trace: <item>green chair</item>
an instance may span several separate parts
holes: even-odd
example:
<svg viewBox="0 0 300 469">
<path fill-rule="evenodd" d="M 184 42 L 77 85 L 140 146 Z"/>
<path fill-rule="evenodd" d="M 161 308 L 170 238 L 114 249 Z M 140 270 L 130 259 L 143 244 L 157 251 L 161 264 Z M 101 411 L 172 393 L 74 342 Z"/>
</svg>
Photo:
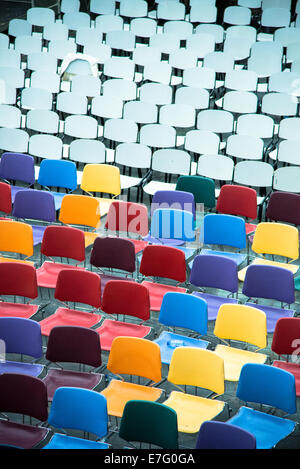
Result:
<svg viewBox="0 0 300 469">
<path fill-rule="evenodd" d="M 178 436 L 177 415 L 174 410 L 160 403 L 142 400 L 131 400 L 126 403 L 120 425 L 119 436 L 123 439 L 129 442 L 136 442 L 152 444 L 165 449 L 178 449 Z"/>
<path fill-rule="evenodd" d="M 206 209 L 213 209 L 216 205 L 215 188 L 215 184 L 213 180 L 209 178 L 204 177 L 195 175 L 196 176 L 180 176 L 177 181 L 176 190 L 190 192 L 194 195 L 195 203 L 203 203 Z"/>
</svg>

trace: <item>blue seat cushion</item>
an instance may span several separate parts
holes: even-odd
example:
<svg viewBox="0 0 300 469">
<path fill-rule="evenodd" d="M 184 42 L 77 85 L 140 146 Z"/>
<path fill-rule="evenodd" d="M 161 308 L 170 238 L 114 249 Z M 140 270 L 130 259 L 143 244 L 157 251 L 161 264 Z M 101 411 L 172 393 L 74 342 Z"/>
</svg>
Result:
<svg viewBox="0 0 300 469">
<path fill-rule="evenodd" d="M 201 339 L 193 338 L 166 331 L 163 331 L 160 335 L 154 342 L 158 344 L 160 348 L 161 352 L 161 359 L 162 363 L 166 364 L 170 364 L 173 352 L 174 352 L 175 348 L 184 346 L 187 347 L 196 347 L 206 349 L 210 343 L 206 341 Z"/>
<path fill-rule="evenodd" d="M 107 443 L 103 443 L 84 439 L 61 434 L 55 434 L 50 441 L 43 449 L 108 449 L 109 445 Z"/>
</svg>

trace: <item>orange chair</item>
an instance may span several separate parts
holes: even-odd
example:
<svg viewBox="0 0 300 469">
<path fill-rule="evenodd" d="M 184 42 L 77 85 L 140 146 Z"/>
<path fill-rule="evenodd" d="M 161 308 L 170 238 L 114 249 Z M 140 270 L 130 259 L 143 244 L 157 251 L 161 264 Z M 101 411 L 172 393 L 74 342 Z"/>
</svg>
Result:
<svg viewBox="0 0 300 469">
<path fill-rule="evenodd" d="M 30 257 L 33 256 L 34 252 L 33 235 L 33 231 L 31 225 L 22 222 L 7 220 L 0 220 L 0 252 L 8 252 L 18 254 L 20 258 L 15 258 L 0 256 L 0 262 L 23 262 L 31 264 L 29 265 L 34 265 L 34 262 L 26 260 Z M 25 259 L 21 258 L 26 255 Z"/>
</svg>

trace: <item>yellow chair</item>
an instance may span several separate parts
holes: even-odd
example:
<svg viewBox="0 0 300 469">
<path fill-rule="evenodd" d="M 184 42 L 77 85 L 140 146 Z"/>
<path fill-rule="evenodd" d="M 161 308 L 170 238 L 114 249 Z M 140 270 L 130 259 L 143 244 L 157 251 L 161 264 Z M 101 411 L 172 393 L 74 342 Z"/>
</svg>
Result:
<svg viewBox="0 0 300 469">
<path fill-rule="evenodd" d="M 100 213 L 102 217 L 107 214 L 110 206 L 114 198 L 121 194 L 120 171 L 118 167 L 106 164 L 86 164 L 83 171 L 81 184 L 80 186 L 82 190 L 92 195 L 91 193 L 106 193 L 112 195 L 112 199 L 104 198 L 97 198 L 100 204 Z"/>
<path fill-rule="evenodd" d="M 209 390 L 221 396 L 224 392 L 224 363 L 222 359 L 212 351 L 191 347 L 179 347 L 174 350 L 169 368 L 168 381 L 179 387 L 180 385 L 200 387 Z M 175 410 L 177 414 L 178 422 L 178 431 L 186 433 L 195 433 L 199 431 L 201 425 L 204 421 L 211 420 L 223 411 L 226 402 L 214 400 L 215 396 L 211 399 L 195 395 L 187 394 L 182 389 L 182 392 L 172 391 L 169 397 L 163 404 Z"/>
<path fill-rule="evenodd" d="M 20 262 L 29 264 L 34 266 L 34 262 L 26 260 L 34 254 L 33 235 L 33 231 L 31 225 L 21 222 L 9 220 L 0 220 L 0 252 L 9 252 L 17 254 L 26 256 L 25 259 L 15 258 L 0 256 L 0 262 Z"/>
<path fill-rule="evenodd" d="M 267 331 L 266 316 L 264 312 L 251 306 L 234 304 L 222 304 L 219 309 L 215 324 L 214 335 L 224 341 L 229 340 L 233 340 L 242 342 L 256 346 L 260 349 L 267 347 Z M 218 344 L 214 352 L 224 360 L 225 372 L 225 380 L 232 381 L 238 381 L 242 367 L 247 363 L 257 363 L 261 364 L 265 363 L 267 356 L 256 351 L 250 351 L 233 347 L 226 345 Z"/>
<path fill-rule="evenodd" d="M 299 266 L 294 264 L 289 263 L 293 261 L 299 259 L 299 234 L 297 228 L 287 224 L 268 222 L 263 222 L 258 224 L 253 239 L 252 250 L 257 254 L 262 256 L 255 259 L 252 264 L 272 265 L 288 269 L 294 274 L 298 271 Z M 288 263 L 284 262 L 279 262 L 265 259 L 264 254 L 275 255 L 285 257 L 291 259 Z M 238 277 L 240 281 L 244 281 L 246 273 L 247 266 L 238 272 Z"/>
<path fill-rule="evenodd" d="M 107 369 L 112 373 L 118 375 L 122 374 L 142 377 L 153 381 L 153 385 L 149 386 L 127 382 L 121 377 L 122 380 L 112 379 L 107 387 L 101 393 L 106 397 L 107 401 L 108 414 L 117 417 L 122 417 L 125 404 L 130 400 L 141 400 L 154 401 L 158 400 L 162 393 L 162 389 L 151 387 L 162 379 L 161 374 L 161 359 L 159 346 L 155 343 L 146 339 L 131 337 L 118 337 L 113 340 L 108 360 Z"/>
<path fill-rule="evenodd" d="M 99 202 L 96 198 L 84 195 L 69 194 L 63 197 L 58 220 L 67 225 L 76 225 L 85 226 L 93 228 L 92 232 L 86 231 L 84 232 L 85 240 L 85 248 L 92 244 L 98 235 L 95 230 L 100 227 L 100 211 Z"/>
</svg>

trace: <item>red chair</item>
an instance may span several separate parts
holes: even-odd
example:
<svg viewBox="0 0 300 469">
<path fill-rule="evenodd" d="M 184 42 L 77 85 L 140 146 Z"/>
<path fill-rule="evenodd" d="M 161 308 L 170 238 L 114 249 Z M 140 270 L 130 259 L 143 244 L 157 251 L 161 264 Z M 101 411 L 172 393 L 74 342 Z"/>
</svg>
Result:
<svg viewBox="0 0 300 469">
<path fill-rule="evenodd" d="M 53 257 L 65 258 L 74 260 L 80 262 L 85 262 L 85 240 L 83 231 L 76 228 L 61 226 L 48 226 L 45 230 L 41 246 L 41 254 L 47 257 L 51 258 L 51 261 L 45 261 L 39 269 L 37 269 L 37 278 L 38 286 L 50 289 L 54 289 L 56 286 L 57 278 L 60 271 L 64 269 L 73 269 L 75 268 L 83 270 L 85 267 L 56 262 L 52 260 Z"/>
<path fill-rule="evenodd" d="M 20 296 L 25 298 L 36 299 L 38 296 L 38 292 L 36 270 L 33 266 L 28 264 L 15 262 L 2 262 L 0 265 L 0 295 L 11 296 Z M 26 303 L 0 302 L 0 317 L 10 317 L 31 318 L 39 310 L 40 306 L 36 304 L 30 304 L 30 301 Z"/>
<path fill-rule="evenodd" d="M 291 317 L 289 318 L 281 318 L 277 321 L 272 341 L 271 350 L 280 356 L 283 355 L 290 355 L 296 359 L 294 361 L 274 360 L 272 366 L 278 367 L 291 373 L 294 375 L 296 384 L 296 395 L 300 397 L 300 364 L 299 360 L 300 346 L 300 318 Z"/>
<path fill-rule="evenodd" d="M 140 273 L 146 277 L 160 277 L 174 280 L 180 283 L 184 283 L 186 280 L 186 268 L 185 255 L 183 251 L 174 247 L 155 245 L 149 245 L 144 249 L 140 266 Z M 150 297 L 150 309 L 153 311 L 160 311 L 162 301 L 164 294 L 171 291 L 180 292 L 186 292 L 186 289 L 178 286 L 167 285 L 144 280 L 141 284 L 147 287 Z"/>
<path fill-rule="evenodd" d="M 145 338 L 151 332 L 151 327 L 144 326 L 143 322 L 150 319 L 150 301 L 148 289 L 141 284 L 129 281 L 120 280 L 112 280 L 107 283 L 104 289 L 101 309 L 107 314 L 112 314 L 136 317 L 142 321 L 142 324 L 135 324 L 128 322 L 123 322 L 107 319 L 105 319 L 103 323 L 97 330 L 100 336 L 101 346 L 102 350 L 110 350 L 113 341 L 115 337 L 121 336 Z"/>
<path fill-rule="evenodd" d="M 59 307 L 54 314 L 40 321 L 42 335 L 49 336 L 49 335 L 54 326 L 62 326 L 71 325 L 85 327 L 89 328 L 99 323 L 101 316 L 94 313 L 101 307 L 101 281 L 99 275 L 85 270 L 77 269 L 66 269 L 59 272 L 55 289 L 54 298 L 64 303 L 65 307 Z M 94 307 L 92 312 L 83 311 L 78 309 L 72 309 L 65 305 L 65 302 L 80 303 Z"/>
<path fill-rule="evenodd" d="M 10 185 L 6 183 L 0 182 L 0 212 L 3 212 L 8 215 L 11 214 L 12 208 L 11 187 Z M 0 217 L 0 219 L 6 219 L 8 218 L 2 217 Z"/>
<path fill-rule="evenodd" d="M 257 218 L 257 195 L 255 190 L 251 188 L 237 185 L 227 185 L 222 186 L 218 199 L 216 207 L 216 211 L 223 214 L 227 214 L 241 216 L 253 220 Z M 255 231 L 257 225 L 250 223 L 246 223 L 246 233 L 247 235 Z"/>
</svg>

